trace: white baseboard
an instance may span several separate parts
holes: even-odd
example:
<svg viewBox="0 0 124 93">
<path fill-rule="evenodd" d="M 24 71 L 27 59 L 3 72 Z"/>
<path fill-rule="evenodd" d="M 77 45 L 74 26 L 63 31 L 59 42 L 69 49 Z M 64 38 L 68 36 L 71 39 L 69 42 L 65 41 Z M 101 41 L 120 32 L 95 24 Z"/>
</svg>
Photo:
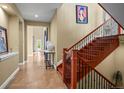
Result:
<svg viewBox="0 0 124 93">
<path fill-rule="evenodd" d="M 61 60 L 57 62 L 56 66 L 58 66 L 63 62 L 62 58 Z"/>
<path fill-rule="evenodd" d="M 55 64 L 54 65 L 54 69 L 57 70 L 57 68 Z"/>
<path fill-rule="evenodd" d="M 25 65 L 23 64 L 25 63 L 21 62 L 17 65 Z"/>
<path fill-rule="evenodd" d="M 24 62 L 21 62 L 17 65 L 23 65 L 28 62 L 26 61 L 22 61 Z"/>
<path fill-rule="evenodd" d="M 17 67 L 17 68 L 6 80 L 0 87 L 0 89 L 2 89 L 6 88 L 6 87 L 9 83 L 14 77 L 17 73 L 19 71 L 19 67 Z"/>
</svg>

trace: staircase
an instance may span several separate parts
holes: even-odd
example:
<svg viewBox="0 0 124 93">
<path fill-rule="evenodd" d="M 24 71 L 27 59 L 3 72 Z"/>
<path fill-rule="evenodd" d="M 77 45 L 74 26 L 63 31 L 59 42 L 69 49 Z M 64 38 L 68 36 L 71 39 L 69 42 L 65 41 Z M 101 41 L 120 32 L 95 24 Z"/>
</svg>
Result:
<svg viewBox="0 0 124 93">
<path fill-rule="evenodd" d="M 99 64 L 111 53 L 119 46 L 119 38 L 118 38 L 120 30 L 120 26 L 111 18 L 105 22 L 98 27 L 90 33 L 68 49 L 63 49 L 63 63 L 58 66 L 57 69 L 59 71 L 63 78 L 64 83 L 66 84 L 68 88 L 75 88 L 84 89 L 82 88 L 89 89 L 96 89 L 96 88 L 100 89 L 115 88 L 115 85 L 104 76 L 95 69 L 95 67 Z"/>
</svg>

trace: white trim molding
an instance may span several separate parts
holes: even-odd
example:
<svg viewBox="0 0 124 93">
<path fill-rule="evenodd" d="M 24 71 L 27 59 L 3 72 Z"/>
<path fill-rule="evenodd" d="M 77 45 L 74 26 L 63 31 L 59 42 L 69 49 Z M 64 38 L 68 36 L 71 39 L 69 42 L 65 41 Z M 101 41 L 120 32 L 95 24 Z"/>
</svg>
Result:
<svg viewBox="0 0 124 93">
<path fill-rule="evenodd" d="M 54 69 L 57 70 L 57 67 L 54 63 Z"/>
<path fill-rule="evenodd" d="M 0 62 L 2 62 L 7 59 L 13 56 L 15 56 L 19 53 L 17 52 L 11 52 L 1 55 L 0 56 Z"/>
<path fill-rule="evenodd" d="M 19 67 L 17 67 L 17 68 L 5 81 L 0 87 L 0 89 L 2 89 L 6 88 L 6 87 L 9 83 L 15 76 L 18 72 L 19 71 Z"/>
<path fill-rule="evenodd" d="M 21 62 L 17 65 L 23 65 L 28 62 L 26 61 L 22 61 L 24 62 Z"/>
</svg>

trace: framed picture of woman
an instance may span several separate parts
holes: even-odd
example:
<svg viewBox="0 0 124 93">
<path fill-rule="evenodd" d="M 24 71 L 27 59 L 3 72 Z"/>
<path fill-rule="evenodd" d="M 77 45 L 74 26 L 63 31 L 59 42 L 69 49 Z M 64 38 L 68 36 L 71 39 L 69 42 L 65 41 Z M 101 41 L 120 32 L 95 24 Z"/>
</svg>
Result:
<svg viewBox="0 0 124 93">
<path fill-rule="evenodd" d="M 8 52 L 8 48 L 7 39 L 7 32 L 6 31 L 8 30 L 4 29 L 6 28 L 0 27 L 0 54 L 3 53 Z"/>
<path fill-rule="evenodd" d="M 87 24 L 88 22 L 88 7 L 87 6 L 77 5 L 76 6 L 76 23 L 83 24 Z"/>
</svg>

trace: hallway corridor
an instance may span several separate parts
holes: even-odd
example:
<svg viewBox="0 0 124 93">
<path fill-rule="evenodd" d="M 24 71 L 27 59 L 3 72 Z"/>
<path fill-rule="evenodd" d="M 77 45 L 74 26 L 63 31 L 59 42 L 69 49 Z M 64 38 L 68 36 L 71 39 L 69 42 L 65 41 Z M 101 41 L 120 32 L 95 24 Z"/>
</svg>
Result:
<svg viewBox="0 0 124 93">
<path fill-rule="evenodd" d="M 62 81 L 62 80 L 57 71 L 52 69 L 48 69 L 48 70 L 45 69 L 43 54 L 37 53 L 35 53 L 33 57 L 29 57 L 28 62 L 24 65 L 20 66 L 20 70 L 19 71 L 15 77 L 10 83 L 7 88 L 10 89 L 44 89 L 42 88 L 49 89 L 47 88 L 52 89 L 58 88 L 57 89 L 63 88 L 67 88 L 66 87 Z"/>
</svg>

